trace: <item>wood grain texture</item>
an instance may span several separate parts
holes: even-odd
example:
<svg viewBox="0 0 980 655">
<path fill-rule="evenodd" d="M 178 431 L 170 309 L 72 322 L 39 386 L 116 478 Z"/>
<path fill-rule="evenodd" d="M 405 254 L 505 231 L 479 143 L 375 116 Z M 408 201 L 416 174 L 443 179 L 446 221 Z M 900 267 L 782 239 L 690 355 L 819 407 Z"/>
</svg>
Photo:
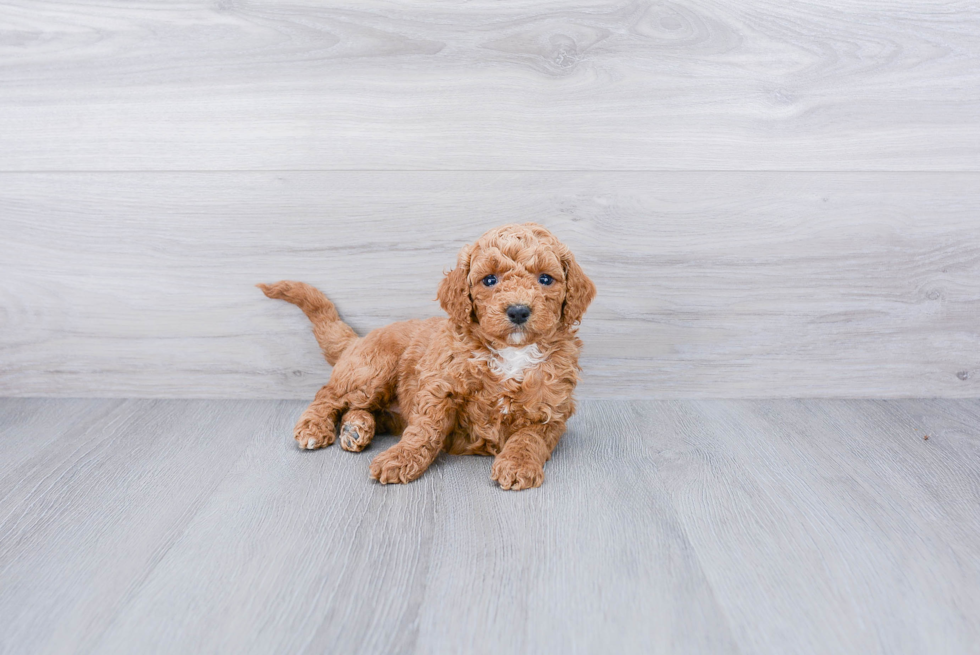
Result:
<svg viewBox="0 0 980 655">
<path fill-rule="evenodd" d="M 0 481 L 9 474 L 15 475 L 20 465 L 47 448 L 54 442 L 70 431 L 74 434 L 83 434 L 94 424 L 104 421 L 107 414 L 113 412 L 124 401 L 116 400 L 111 402 L 101 399 L 52 399 L 45 401 L 37 399 L 3 399 L 0 415 Z"/>
<path fill-rule="evenodd" d="M 457 249 L 497 223 L 532 220 L 545 224 L 569 244 L 600 289 L 580 331 L 586 344 L 580 397 L 974 397 L 978 395 L 980 290 L 980 174 L 848 173 L 461 173 L 296 172 L 286 173 L 0 174 L 0 276 L 0 395 L 310 398 L 329 375 L 301 312 L 263 297 L 252 284 L 286 278 L 314 282 L 332 297 L 344 317 L 361 332 L 398 320 L 442 314 L 434 298 L 440 274 L 454 265 Z"/>
<path fill-rule="evenodd" d="M 723 653 L 736 651 L 728 622 L 717 603 L 653 468 L 647 447 L 626 403 L 588 403 L 581 409 L 546 468 L 546 481 L 539 494 L 503 495 L 492 483 L 469 489 L 489 471 L 489 460 L 466 458 L 450 459 L 443 468 L 447 493 L 432 537 L 435 565 L 427 577 L 426 596 L 420 610 L 419 652 L 630 653 Z M 458 600 L 460 592 L 466 593 L 466 603 Z"/>
<path fill-rule="evenodd" d="M 575 425 L 549 468 L 549 485 L 534 494 L 504 494 L 489 480 L 489 458 L 444 457 L 415 485 L 382 488 L 366 475 L 370 456 L 394 442 L 385 438 L 360 457 L 332 448 L 313 458 L 289 445 L 287 424 L 274 437 L 253 446 L 149 577 L 138 596 L 103 636 L 95 652 L 427 652 L 519 653 L 590 652 L 605 644 L 619 652 L 730 652 L 732 642 L 699 568 L 656 487 L 646 488 L 648 472 L 640 462 L 626 463 L 639 446 L 635 441 L 607 442 L 595 429 L 601 426 L 617 433 L 628 429 L 617 408 L 595 408 Z M 588 474 L 572 486 L 569 476 L 585 472 L 572 460 L 584 457 L 599 465 L 625 464 L 623 480 Z M 208 608 L 200 613 L 184 614 L 179 607 Z"/>
<path fill-rule="evenodd" d="M 691 0 L 664 2 L 609 0 L 539 0 L 397 3 L 380 0 L 256 2 L 185 0 L 180 2 L 68 0 L 43 3 L 12 0 L 0 8 L 0 170 L 254 170 L 341 169 L 430 170 L 543 169 L 556 170 L 980 170 L 980 8 L 975 3 L 878 0 L 806 2 Z"/>
<path fill-rule="evenodd" d="M 953 441 L 943 437 L 923 440 L 925 425 L 909 416 L 907 400 L 882 403 L 851 401 L 702 401 L 693 403 L 655 402 L 637 404 L 644 439 L 654 453 L 653 463 L 731 627 L 740 652 L 822 653 L 977 653 L 980 633 L 972 608 L 980 607 L 980 560 L 977 549 L 980 514 L 953 511 L 976 497 L 977 404 L 933 403 L 933 415 L 965 427 L 966 437 Z M 921 472 L 909 477 L 908 471 L 918 466 Z M 944 475 L 924 481 L 938 471 Z"/>
<path fill-rule="evenodd" d="M 95 637 L 102 633 L 185 528 L 187 523 L 238 459 L 256 424 L 267 430 L 274 403 L 127 401 L 121 405 L 116 401 L 101 401 L 104 417 L 79 429 L 71 427 L 0 480 L 0 618 L 0 653 L 46 652 L 55 653 L 91 651 Z M 70 402 L 63 403 L 60 410 L 38 401 L 38 412 L 47 409 L 48 429 L 56 429 L 73 410 Z M 46 437 L 47 429 L 33 428 L 38 437 Z M 11 401 L 3 400 L 0 409 L 4 414 Z M 17 454 L 25 452 L 15 444 L 11 449 Z M 6 427 L 0 441 L 6 441 Z"/>
<path fill-rule="evenodd" d="M 978 401 L 696 401 L 586 402 L 572 421 L 538 491 L 503 493 L 489 480 L 489 458 L 442 456 L 425 476 L 411 485 L 382 487 L 367 477 L 369 457 L 395 441 L 383 436 L 362 456 L 333 448 L 315 452 L 297 451 L 288 433 L 304 404 L 293 401 L 90 401 L 2 399 L 0 405 L 1 452 L 22 460 L 15 474 L 0 479 L 0 652 L 27 655 L 46 652 L 253 653 L 283 652 L 668 653 L 977 653 L 980 631 L 973 612 L 980 602 L 980 479 L 975 465 L 980 439 Z M 10 437 L 26 432 L 57 435 L 42 450 Z M 102 415 L 81 429 L 68 426 L 67 417 Z"/>
</svg>

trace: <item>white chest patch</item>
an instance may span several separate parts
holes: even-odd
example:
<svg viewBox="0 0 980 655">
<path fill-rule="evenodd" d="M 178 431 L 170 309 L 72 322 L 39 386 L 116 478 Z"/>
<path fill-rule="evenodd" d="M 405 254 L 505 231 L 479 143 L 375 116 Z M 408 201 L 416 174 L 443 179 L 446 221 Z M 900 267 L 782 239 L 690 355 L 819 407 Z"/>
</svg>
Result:
<svg viewBox="0 0 980 655">
<path fill-rule="evenodd" d="M 503 379 L 513 379 L 517 381 L 522 381 L 526 370 L 543 362 L 547 358 L 540 351 L 536 343 L 522 347 L 508 347 L 498 350 L 491 350 L 492 355 L 488 361 L 491 371 Z"/>
</svg>

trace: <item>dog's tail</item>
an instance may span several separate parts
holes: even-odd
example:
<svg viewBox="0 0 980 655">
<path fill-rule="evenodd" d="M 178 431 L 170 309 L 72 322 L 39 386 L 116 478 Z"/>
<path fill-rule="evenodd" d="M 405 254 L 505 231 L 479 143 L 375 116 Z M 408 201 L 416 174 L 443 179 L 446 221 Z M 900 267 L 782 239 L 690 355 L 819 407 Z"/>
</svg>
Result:
<svg viewBox="0 0 980 655">
<path fill-rule="evenodd" d="M 298 306 L 306 315 L 312 323 L 315 337 L 328 363 L 334 366 L 345 350 L 358 338 L 353 329 L 341 320 L 333 304 L 324 294 L 314 287 L 305 283 L 292 281 L 281 281 L 271 285 L 257 284 L 267 297 L 284 300 Z"/>
</svg>

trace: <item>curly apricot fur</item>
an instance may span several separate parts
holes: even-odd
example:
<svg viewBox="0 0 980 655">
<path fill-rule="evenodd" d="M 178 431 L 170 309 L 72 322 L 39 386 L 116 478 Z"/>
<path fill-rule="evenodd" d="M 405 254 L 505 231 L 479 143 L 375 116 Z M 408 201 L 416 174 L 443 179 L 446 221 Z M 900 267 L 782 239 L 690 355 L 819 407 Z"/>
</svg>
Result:
<svg viewBox="0 0 980 655">
<path fill-rule="evenodd" d="M 353 452 L 367 447 L 375 431 L 402 432 L 399 443 L 374 458 L 369 473 L 381 483 L 406 483 L 419 478 L 440 453 L 495 455 L 490 475 L 504 489 L 517 490 L 540 486 L 545 476 L 543 469 L 575 408 L 572 393 L 578 381 L 580 342 L 575 333 L 597 290 L 567 248 L 542 226 L 530 223 L 496 228 L 459 252 L 456 267 L 440 282 L 437 297 L 449 317 L 393 323 L 359 338 L 339 317 L 332 303 L 319 291 L 305 283 L 285 281 L 259 286 L 268 297 L 284 299 L 300 307 L 313 323 L 315 338 L 334 369 L 330 379 L 301 417 L 294 435 L 301 449 L 314 449 L 330 445 L 339 435 L 342 447 Z M 517 303 L 532 310 L 526 323 L 517 326 L 508 318 L 507 308 Z M 491 287 L 481 283 L 491 273 L 496 281 Z M 554 280 L 550 285 L 541 282 L 544 272 Z M 501 357 L 514 359 L 504 367 Z"/>
</svg>

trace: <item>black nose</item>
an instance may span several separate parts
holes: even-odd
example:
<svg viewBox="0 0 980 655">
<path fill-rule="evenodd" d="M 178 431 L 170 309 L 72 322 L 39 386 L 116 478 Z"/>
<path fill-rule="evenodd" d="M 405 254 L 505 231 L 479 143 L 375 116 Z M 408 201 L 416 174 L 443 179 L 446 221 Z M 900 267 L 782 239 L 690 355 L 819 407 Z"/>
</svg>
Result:
<svg viewBox="0 0 980 655">
<path fill-rule="evenodd" d="M 531 313 L 531 309 L 525 305 L 512 305 L 507 308 L 506 313 L 510 321 L 516 325 L 521 325 L 527 321 Z"/>
</svg>

